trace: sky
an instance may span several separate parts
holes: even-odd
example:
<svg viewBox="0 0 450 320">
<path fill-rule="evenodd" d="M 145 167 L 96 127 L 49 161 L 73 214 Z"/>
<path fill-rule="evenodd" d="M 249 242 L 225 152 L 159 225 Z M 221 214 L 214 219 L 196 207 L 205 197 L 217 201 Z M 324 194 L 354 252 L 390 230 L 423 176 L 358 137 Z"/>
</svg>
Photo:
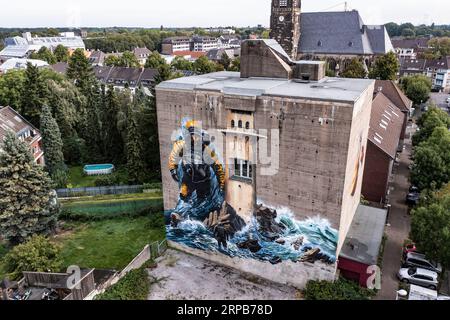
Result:
<svg viewBox="0 0 450 320">
<path fill-rule="evenodd" d="M 179 27 L 238 26 L 254 26 L 260 24 L 264 26 L 269 26 L 270 8 L 271 0 L 168 0 L 164 1 L 148 0 L 69 0 L 65 1 L 45 0 L 17 0 L 15 1 L 2 1 L 0 8 L 0 27 L 107 27 L 118 26 L 141 27 Z M 450 24 L 450 0 L 377 0 L 373 1 L 363 0 L 348 0 L 348 8 L 359 10 L 366 24 L 382 24 L 393 21 L 398 23 L 409 22 L 416 24 Z M 344 11 L 344 0 L 302 0 L 302 12 L 329 11 Z"/>
</svg>

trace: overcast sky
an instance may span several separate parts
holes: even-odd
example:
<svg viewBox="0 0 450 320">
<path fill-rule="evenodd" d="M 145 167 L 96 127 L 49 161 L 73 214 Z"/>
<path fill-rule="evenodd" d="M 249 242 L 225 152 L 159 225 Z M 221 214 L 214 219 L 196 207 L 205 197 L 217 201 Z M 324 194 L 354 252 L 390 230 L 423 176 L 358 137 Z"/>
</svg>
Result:
<svg viewBox="0 0 450 320">
<path fill-rule="evenodd" d="M 253 26 L 259 24 L 269 26 L 270 8 L 270 0 L 144 0 L 70 0 L 66 1 L 44 0 L 14 0 L 2 1 L 0 17 L 0 27 L 47 27 L 118 26 L 157 27 L 163 25 L 168 27 L 211 26 Z M 366 24 L 381 24 L 392 21 L 397 22 L 411 22 L 415 24 L 427 23 L 450 24 L 450 0 L 377 0 L 373 1 L 365 0 L 348 0 L 349 8 L 359 10 Z M 342 0 L 302 0 L 303 12 L 322 11 L 339 11 L 345 8 Z"/>
</svg>

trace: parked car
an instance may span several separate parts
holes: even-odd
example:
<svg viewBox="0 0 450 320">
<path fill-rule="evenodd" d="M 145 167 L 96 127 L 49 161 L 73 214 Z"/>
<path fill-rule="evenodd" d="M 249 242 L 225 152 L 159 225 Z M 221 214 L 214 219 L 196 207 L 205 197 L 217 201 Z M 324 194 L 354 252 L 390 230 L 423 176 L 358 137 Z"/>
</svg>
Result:
<svg viewBox="0 0 450 320">
<path fill-rule="evenodd" d="M 450 104 L 450 98 L 449 96 L 446 100 L 447 104 Z"/>
<path fill-rule="evenodd" d="M 413 185 L 411 187 L 410 185 L 409 192 L 412 193 L 418 193 L 420 192 L 419 188 Z"/>
<path fill-rule="evenodd" d="M 409 268 L 404 268 L 400 269 L 398 273 L 398 277 L 402 283 L 412 284 L 435 290 L 437 289 L 439 284 L 438 279 L 438 273 L 425 269 L 413 267 Z"/>
<path fill-rule="evenodd" d="M 405 260 L 408 253 L 412 253 L 417 252 L 417 249 L 415 244 L 408 244 L 410 245 L 406 245 L 403 249 L 403 256 Z"/>
<path fill-rule="evenodd" d="M 442 267 L 440 264 L 433 261 L 429 261 L 424 254 L 422 254 L 415 252 L 411 252 L 406 255 L 403 266 L 406 267 L 414 267 L 426 269 L 440 274 L 442 271 Z"/>
<path fill-rule="evenodd" d="M 409 192 L 406 198 L 406 204 L 411 206 L 415 206 L 419 204 L 420 198 L 420 193 L 416 192 L 411 192 L 410 194 Z"/>
</svg>

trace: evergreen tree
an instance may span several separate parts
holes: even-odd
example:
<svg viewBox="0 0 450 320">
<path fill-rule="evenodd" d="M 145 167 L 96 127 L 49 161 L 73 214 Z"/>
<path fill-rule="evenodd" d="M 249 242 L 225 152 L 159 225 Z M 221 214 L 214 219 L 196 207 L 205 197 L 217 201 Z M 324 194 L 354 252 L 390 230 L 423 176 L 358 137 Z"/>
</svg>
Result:
<svg viewBox="0 0 450 320">
<path fill-rule="evenodd" d="M 59 211 L 59 207 L 55 193 L 51 189 L 51 181 L 45 171 L 35 163 L 28 146 L 17 138 L 13 133 L 7 133 L 3 146 L 3 150 L 0 154 L 0 232 L 3 238 L 12 243 L 19 243 L 24 241 L 29 237 L 35 234 L 48 234 L 54 229 L 56 222 L 56 217 Z"/>
<path fill-rule="evenodd" d="M 118 128 L 119 101 L 116 93 L 113 87 L 111 85 L 103 96 L 103 107 L 101 121 L 101 129 L 103 145 L 104 149 L 103 154 L 107 160 L 115 163 L 119 163 L 123 161 L 124 152 L 124 148 L 122 136 Z"/>
<path fill-rule="evenodd" d="M 21 108 L 20 113 L 35 126 L 38 127 L 39 123 L 41 107 L 43 103 L 45 95 L 45 88 L 38 68 L 30 63 L 28 63 L 27 68 L 25 72 L 25 79 L 22 91 Z"/>
<path fill-rule="evenodd" d="M 59 62 L 67 62 L 69 59 L 70 58 L 69 51 L 66 47 L 62 45 L 58 45 L 55 49 L 54 51 L 54 55 L 58 63 Z"/>
<path fill-rule="evenodd" d="M 227 70 L 229 69 L 231 64 L 231 60 L 228 55 L 224 52 L 222 55 L 220 61 L 219 59 L 219 64 L 222 65 L 225 70 Z"/>
<path fill-rule="evenodd" d="M 72 55 L 69 60 L 67 72 L 67 78 L 74 80 L 76 85 L 80 88 L 81 92 L 87 96 L 92 94 L 93 87 L 96 81 L 92 66 L 89 62 L 88 58 L 86 57 L 83 49 L 76 49 Z"/>
<path fill-rule="evenodd" d="M 53 117 L 50 109 L 48 106 L 44 105 L 42 109 L 40 125 L 43 142 L 43 148 L 45 156 L 46 168 L 54 181 L 60 188 L 65 186 L 64 178 L 65 168 L 63 152 L 63 144 L 60 131 L 57 122 Z"/>
<path fill-rule="evenodd" d="M 130 107 L 128 116 L 127 137 L 126 149 L 128 174 L 129 183 L 134 184 L 143 183 L 145 168 L 145 161 L 143 153 L 142 139 L 139 130 L 136 112 Z"/>
<path fill-rule="evenodd" d="M 346 78 L 365 78 L 367 75 L 366 69 L 363 63 L 358 58 L 354 58 L 341 74 L 341 77 Z"/>
</svg>

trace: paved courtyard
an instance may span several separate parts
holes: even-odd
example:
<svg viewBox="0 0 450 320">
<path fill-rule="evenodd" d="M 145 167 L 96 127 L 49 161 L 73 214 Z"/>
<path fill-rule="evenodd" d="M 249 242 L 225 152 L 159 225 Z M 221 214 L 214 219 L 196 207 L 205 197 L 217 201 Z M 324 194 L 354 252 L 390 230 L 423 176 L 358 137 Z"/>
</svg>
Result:
<svg viewBox="0 0 450 320">
<path fill-rule="evenodd" d="M 265 300 L 293 300 L 298 298 L 297 290 L 291 287 L 268 282 L 255 277 L 245 275 L 235 270 L 220 266 L 200 258 L 177 251 L 172 250 L 168 250 L 165 255 L 157 260 L 158 267 L 148 271 L 151 277 L 158 279 L 157 283 L 152 285 L 148 298 L 150 300 Z"/>
</svg>

